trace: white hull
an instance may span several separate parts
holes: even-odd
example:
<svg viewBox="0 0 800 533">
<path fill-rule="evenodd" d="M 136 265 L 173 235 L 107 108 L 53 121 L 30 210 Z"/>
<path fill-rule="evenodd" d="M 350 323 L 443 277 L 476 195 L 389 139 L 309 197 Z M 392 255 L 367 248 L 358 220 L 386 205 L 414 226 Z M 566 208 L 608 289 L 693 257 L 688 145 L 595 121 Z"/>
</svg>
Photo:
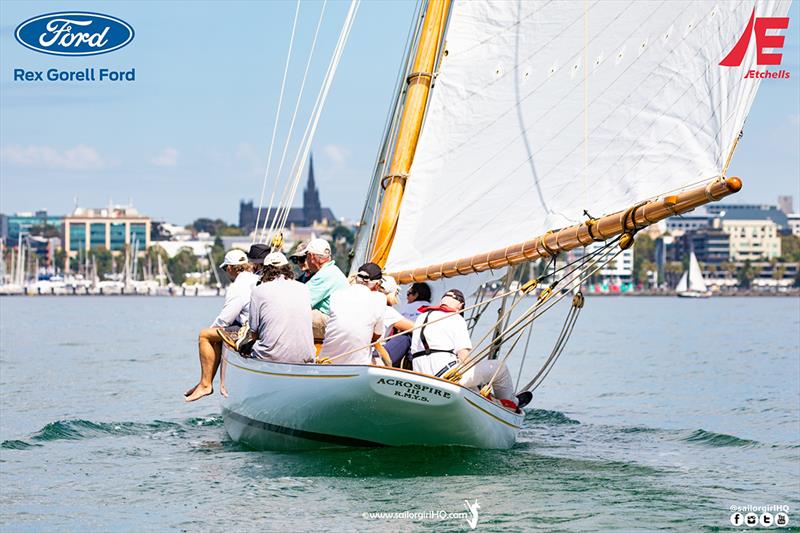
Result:
<svg viewBox="0 0 800 533">
<path fill-rule="evenodd" d="M 228 397 L 222 400 L 224 426 L 232 439 L 257 449 L 303 449 L 348 446 L 367 446 L 454 445 L 496 449 L 510 448 L 515 442 L 524 414 L 512 412 L 468 389 L 440 379 L 392 368 L 356 365 L 296 365 L 248 359 L 226 350 L 224 368 Z"/>
<path fill-rule="evenodd" d="M 678 291 L 676 296 L 683 298 L 708 298 L 711 296 L 711 292 L 709 291 L 702 292 L 698 291 Z"/>
</svg>

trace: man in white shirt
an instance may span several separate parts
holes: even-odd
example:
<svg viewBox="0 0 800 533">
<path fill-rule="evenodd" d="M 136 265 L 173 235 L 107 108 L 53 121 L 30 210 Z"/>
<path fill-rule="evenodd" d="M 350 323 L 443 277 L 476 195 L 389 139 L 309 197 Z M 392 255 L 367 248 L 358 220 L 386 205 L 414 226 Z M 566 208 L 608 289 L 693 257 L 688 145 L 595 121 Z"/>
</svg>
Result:
<svg viewBox="0 0 800 533">
<path fill-rule="evenodd" d="M 456 289 L 450 289 L 444 295 L 439 306 L 432 308 L 428 307 L 423 309 L 415 324 L 415 328 L 412 339 L 411 350 L 413 359 L 412 363 L 414 371 L 440 377 L 449 369 L 468 360 L 472 347 L 466 322 L 460 313 L 464 307 L 465 300 L 462 292 Z M 478 389 L 491 381 L 495 397 L 499 399 L 515 400 L 512 380 L 508 368 L 498 361 L 483 359 L 465 373 L 459 383 L 463 386 Z M 436 319 L 442 319 L 432 324 Z"/>
<path fill-rule="evenodd" d="M 258 333 L 258 339 L 252 347 L 252 357 L 271 361 L 300 364 L 313 361 L 315 353 L 312 330 L 310 297 L 306 286 L 294 280 L 294 273 L 286 257 L 282 253 L 277 252 L 268 254 L 264 260 L 262 283 L 253 289 L 250 304 L 250 329 Z"/>
<path fill-rule="evenodd" d="M 201 367 L 201 377 L 199 383 L 184 393 L 187 402 L 193 401 L 213 393 L 212 383 L 220 364 L 222 349 L 222 341 L 217 330 L 244 325 L 248 320 L 251 291 L 258 281 L 258 277 L 252 272 L 253 266 L 248 260 L 247 254 L 240 250 L 231 250 L 225 256 L 224 261 L 220 266 L 227 274 L 232 283 L 227 288 L 223 308 L 210 327 L 200 331 L 198 340 L 199 356 Z"/>
<path fill-rule="evenodd" d="M 318 358 L 323 359 L 348 354 L 331 360 L 335 364 L 371 364 L 372 357 L 370 344 L 382 336 L 384 329 L 384 317 L 386 306 L 386 297 L 380 290 L 382 275 L 381 267 L 374 263 L 368 263 L 360 267 L 351 285 L 334 292 L 330 299 L 330 317 L 327 324 L 323 344 Z"/>
<path fill-rule="evenodd" d="M 412 363 L 413 371 L 438 377 L 457 364 L 459 360 L 465 360 L 472 348 L 472 344 L 466 323 L 460 312 L 464 307 L 464 295 L 459 289 L 450 289 L 443 296 L 439 305 L 435 307 L 425 307 L 415 321 L 410 350 L 413 358 Z"/>
</svg>

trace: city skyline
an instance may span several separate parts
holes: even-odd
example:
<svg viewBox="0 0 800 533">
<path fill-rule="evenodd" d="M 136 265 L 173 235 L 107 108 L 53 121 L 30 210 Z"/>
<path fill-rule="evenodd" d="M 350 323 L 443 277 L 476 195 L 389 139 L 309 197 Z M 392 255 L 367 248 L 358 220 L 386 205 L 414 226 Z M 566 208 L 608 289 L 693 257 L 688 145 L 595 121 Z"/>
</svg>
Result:
<svg viewBox="0 0 800 533">
<path fill-rule="evenodd" d="M 139 210 L 158 220 L 187 224 L 199 217 L 219 218 L 235 224 L 240 200 L 258 202 L 295 6 L 295 2 L 225 3 L 225 10 L 238 25 L 214 27 L 211 46 L 197 44 L 197 32 L 212 15 L 218 5 L 167 3 L 157 13 L 138 3 L 85 3 L 83 9 L 110 13 L 129 22 L 137 32 L 132 44 L 115 52 L 91 58 L 63 58 L 34 53 L 15 42 L 14 27 L 27 18 L 64 7 L 53 3 L 4 2 L 0 7 L 0 60 L 6 67 L 0 74 L 0 112 L 4 116 L 0 130 L 0 213 L 45 210 L 56 215 L 70 214 L 75 202 L 90 208 L 131 201 Z M 361 6 L 314 143 L 317 184 L 322 201 L 341 217 L 356 220 L 361 212 L 415 5 L 410 2 L 367 2 Z M 745 189 L 730 200 L 737 203 L 775 204 L 779 195 L 791 195 L 800 202 L 798 183 L 800 132 L 800 50 L 796 20 L 800 20 L 797 3 L 791 7 L 782 65 L 793 78 L 764 80 L 728 174 L 742 176 Z M 91 67 L 136 68 L 137 81 L 126 84 L 25 83 L 12 81 L 13 69 L 74 69 Z M 284 137 L 321 4 L 302 3 L 278 141 Z M 347 7 L 344 3 L 330 3 L 327 8 L 305 98 L 312 101 Z M 272 170 L 283 146 L 277 141 Z M 301 112 L 296 131 L 306 126 Z M 303 201 L 299 192 L 293 205 Z"/>
</svg>

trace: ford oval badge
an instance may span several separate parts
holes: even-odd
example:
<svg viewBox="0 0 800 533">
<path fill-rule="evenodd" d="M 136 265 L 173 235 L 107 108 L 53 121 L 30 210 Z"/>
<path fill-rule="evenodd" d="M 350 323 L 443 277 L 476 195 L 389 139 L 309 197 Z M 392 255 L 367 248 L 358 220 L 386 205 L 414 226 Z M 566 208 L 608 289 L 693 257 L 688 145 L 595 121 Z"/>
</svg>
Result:
<svg viewBox="0 0 800 533">
<path fill-rule="evenodd" d="M 118 18 L 98 13 L 86 12 L 59 12 L 37 16 L 24 21 L 16 28 L 15 35 L 18 42 L 29 49 L 42 53 L 67 56 L 82 56 L 102 54 L 116 50 L 130 43 L 134 36 L 134 30 L 129 24 Z"/>
</svg>

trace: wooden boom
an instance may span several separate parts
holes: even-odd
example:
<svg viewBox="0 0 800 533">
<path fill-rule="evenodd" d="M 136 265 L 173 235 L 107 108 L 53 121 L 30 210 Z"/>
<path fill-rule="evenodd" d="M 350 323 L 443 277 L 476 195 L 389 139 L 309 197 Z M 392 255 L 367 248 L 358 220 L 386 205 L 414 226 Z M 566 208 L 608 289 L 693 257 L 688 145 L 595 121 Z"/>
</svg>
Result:
<svg viewBox="0 0 800 533">
<path fill-rule="evenodd" d="M 465 275 L 503 267 L 554 255 L 580 247 L 584 247 L 596 241 L 603 241 L 621 234 L 625 234 L 619 244 L 624 248 L 630 246 L 635 232 L 661 220 L 690 211 L 702 205 L 719 200 L 740 190 L 743 182 L 737 177 L 719 177 L 706 185 L 633 206 L 629 209 L 561 229 L 555 230 L 521 243 L 466 258 L 415 269 L 389 273 L 401 284 Z"/>
</svg>

